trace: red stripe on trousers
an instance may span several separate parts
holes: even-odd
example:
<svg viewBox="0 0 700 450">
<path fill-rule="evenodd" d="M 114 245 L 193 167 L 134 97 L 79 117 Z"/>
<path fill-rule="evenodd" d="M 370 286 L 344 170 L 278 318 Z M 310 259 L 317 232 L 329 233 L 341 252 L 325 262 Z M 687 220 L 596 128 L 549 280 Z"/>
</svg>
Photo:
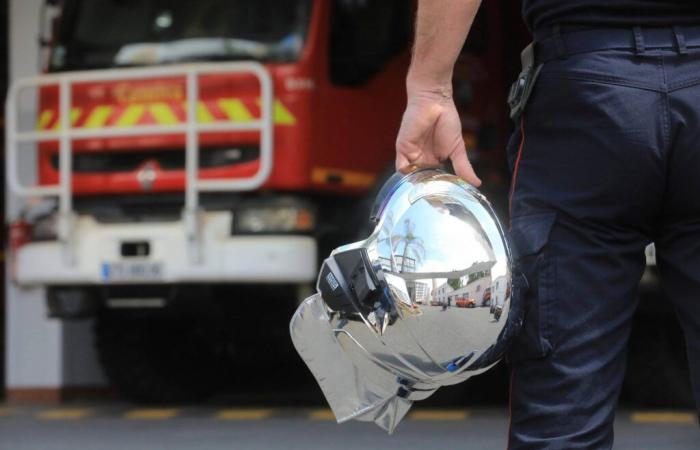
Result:
<svg viewBox="0 0 700 450">
<path fill-rule="evenodd" d="M 522 116 L 520 122 L 521 141 L 520 143 L 515 163 L 511 185 L 511 190 L 509 196 L 509 211 L 512 217 L 512 202 L 515 191 L 521 158 L 525 142 L 524 121 L 524 116 Z"/>
</svg>

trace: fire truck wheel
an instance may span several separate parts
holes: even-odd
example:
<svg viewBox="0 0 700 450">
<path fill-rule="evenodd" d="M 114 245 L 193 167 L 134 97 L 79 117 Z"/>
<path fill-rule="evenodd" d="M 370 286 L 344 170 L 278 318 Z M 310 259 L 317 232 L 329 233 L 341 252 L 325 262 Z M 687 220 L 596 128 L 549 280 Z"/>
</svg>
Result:
<svg viewBox="0 0 700 450">
<path fill-rule="evenodd" d="M 131 401 L 155 404 L 193 402 L 205 399 L 223 384 L 222 375 L 214 348 L 202 334 L 200 329 L 191 319 L 133 318 L 104 311 L 98 315 L 96 323 L 96 343 L 100 361 L 107 376 L 120 395 Z"/>
<path fill-rule="evenodd" d="M 653 407 L 692 407 L 692 392 L 683 336 L 676 318 L 670 315 L 660 320 L 658 316 L 638 317 L 636 321 L 630 338 L 626 378 L 623 388 L 624 397 L 635 404 Z"/>
</svg>

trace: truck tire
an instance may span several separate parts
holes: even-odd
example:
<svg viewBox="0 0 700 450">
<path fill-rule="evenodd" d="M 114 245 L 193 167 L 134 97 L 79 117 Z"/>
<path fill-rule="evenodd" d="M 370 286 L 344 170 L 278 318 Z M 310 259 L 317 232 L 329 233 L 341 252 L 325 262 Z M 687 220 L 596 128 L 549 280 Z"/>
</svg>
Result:
<svg viewBox="0 0 700 450">
<path fill-rule="evenodd" d="M 640 406 L 659 407 L 690 408 L 694 405 L 684 339 L 677 320 L 673 315 L 664 317 L 640 315 L 636 318 L 630 339 L 627 372 L 623 388 L 624 399 Z"/>
<path fill-rule="evenodd" d="M 100 361 L 107 377 L 120 395 L 131 401 L 150 404 L 185 403 L 200 401 L 212 394 L 223 382 L 225 369 L 216 354 L 215 348 L 202 333 L 202 327 L 191 318 L 136 318 L 106 310 L 99 313 L 96 322 L 96 345 Z"/>
</svg>

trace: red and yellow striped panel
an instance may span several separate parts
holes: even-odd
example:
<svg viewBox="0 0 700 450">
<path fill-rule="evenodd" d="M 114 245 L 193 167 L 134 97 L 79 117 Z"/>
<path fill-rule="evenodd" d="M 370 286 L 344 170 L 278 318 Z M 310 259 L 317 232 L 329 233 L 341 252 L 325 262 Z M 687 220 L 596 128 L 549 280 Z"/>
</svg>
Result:
<svg viewBox="0 0 700 450">
<path fill-rule="evenodd" d="M 92 129 L 110 127 L 130 127 L 142 125 L 173 125 L 185 123 L 187 115 L 187 101 L 183 102 L 164 102 L 96 105 L 89 108 L 72 107 L 70 121 L 72 127 Z M 196 114 L 197 123 L 232 122 L 249 122 L 260 116 L 259 100 L 253 103 L 248 103 L 238 98 L 220 98 L 222 99 L 200 101 L 197 103 Z M 59 130 L 61 125 L 60 116 L 56 108 L 47 108 L 40 111 L 37 123 L 37 130 Z M 276 99 L 273 103 L 273 116 L 275 125 L 294 126 L 297 121 L 296 117 L 281 101 Z"/>
</svg>

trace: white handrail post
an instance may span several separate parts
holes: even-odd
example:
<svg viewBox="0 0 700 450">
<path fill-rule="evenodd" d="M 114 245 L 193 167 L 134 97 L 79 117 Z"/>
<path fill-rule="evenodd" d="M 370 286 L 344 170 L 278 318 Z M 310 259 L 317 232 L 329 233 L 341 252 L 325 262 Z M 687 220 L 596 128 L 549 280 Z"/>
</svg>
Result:
<svg viewBox="0 0 700 450">
<path fill-rule="evenodd" d="M 190 254 L 193 262 L 201 262 L 201 251 L 199 243 L 198 194 L 198 171 L 199 167 L 198 148 L 198 122 L 197 111 L 199 94 L 198 89 L 198 73 L 190 67 L 186 74 L 187 96 L 187 117 L 186 146 L 185 151 L 186 155 L 185 173 L 186 171 L 184 222 Z"/>
<path fill-rule="evenodd" d="M 261 108 L 260 149 L 261 179 L 267 179 L 272 169 L 273 160 L 274 128 L 273 104 L 274 100 L 273 84 L 269 74 L 263 70 L 258 69 L 257 75 L 259 79 L 261 92 Z"/>
<path fill-rule="evenodd" d="M 5 170 L 7 183 L 11 191 L 17 192 L 21 190 L 21 186 L 19 181 L 18 168 L 19 168 L 17 155 L 19 143 L 16 139 L 17 129 L 17 120 L 18 108 L 16 106 L 19 102 L 16 88 L 13 85 L 8 91 L 5 106 L 5 118 L 6 122 L 5 137 L 5 143 L 6 163 Z"/>
<path fill-rule="evenodd" d="M 65 262 L 70 265 L 74 264 L 72 231 L 73 227 L 72 194 L 72 144 L 70 136 L 71 128 L 71 114 L 72 92 L 70 82 L 62 77 L 59 84 L 59 108 L 60 128 L 59 151 L 59 210 L 58 235 L 63 244 Z"/>
</svg>

